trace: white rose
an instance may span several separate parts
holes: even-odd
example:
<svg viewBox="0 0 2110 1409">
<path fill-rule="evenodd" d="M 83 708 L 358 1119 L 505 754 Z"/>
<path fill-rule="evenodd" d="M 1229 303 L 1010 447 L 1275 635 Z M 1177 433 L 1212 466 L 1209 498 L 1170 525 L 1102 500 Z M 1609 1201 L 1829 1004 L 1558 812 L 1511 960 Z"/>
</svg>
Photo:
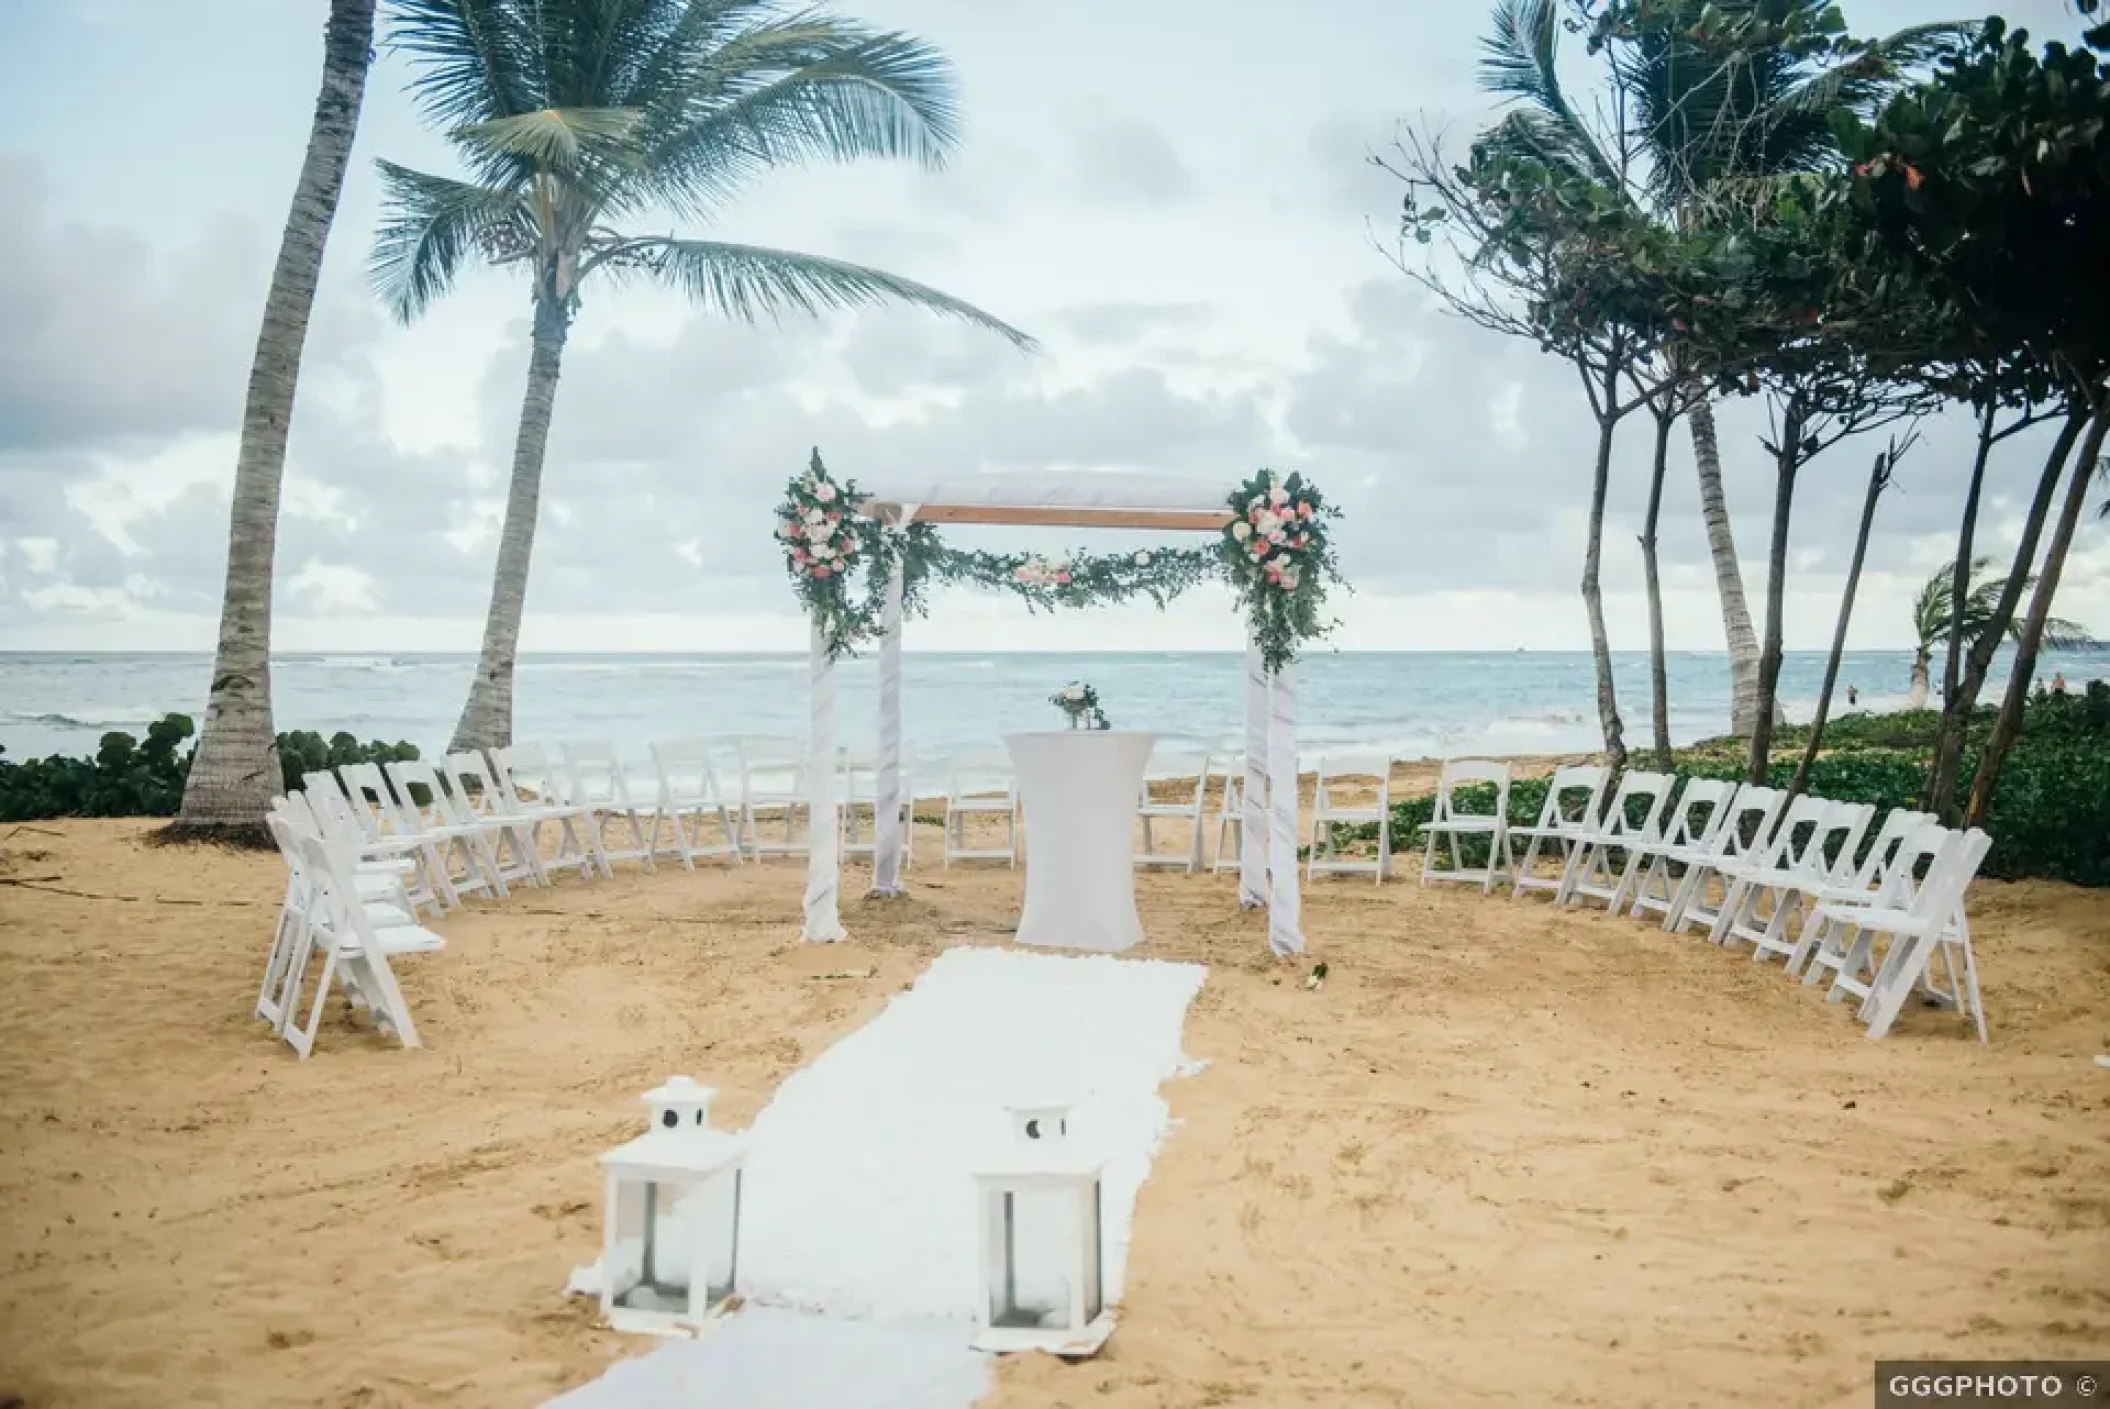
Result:
<svg viewBox="0 0 2110 1409">
<path fill-rule="evenodd" d="M 1283 570 L 1279 576 L 1279 581 L 1282 588 L 1287 591 L 1293 591 L 1298 587 L 1299 577 L 1297 569 L 1293 567 L 1288 567 Z"/>
<path fill-rule="evenodd" d="M 1280 545 L 1286 540 L 1286 534 L 1281 528 L 1277 527 L 1270 530 L 1266 536 L 1269 543 Z"/>
<path fill-rule="evenodd" d="M 1252 530 L 1248 523 L 1242 521 L 1233 522 L 1231 529 L 1232 536 L 1236 541 L 1243 542 L 1251 536 Z"/>
<path fill-rule="evenodd" d="M 1134 558 L 1134 564 L 1138 567 L 1148 567 L 1151 562 L 1151 555 L 1147 552 L 1138 552 Z"/>
<path fill-rule="evenodd" d="M 832 485 L 822 484 L 814 491 L 815 497 L 823 503 L 832 502 L 836 497 L 836 491 Z"/>
<path fill-rule="evenodd" d="M 1247 507 L 1249 510 L 1262 507 L 1267 503 L 1265 496 L 1256 496 L 1248 501 Z"/>
<path fill-rule="evenodd" d="M 1270 503 L 1278 506 L 1286 503 L 1288 496 L 1282 488 L 1274 488 L 1269 495 Z"/>
<path fill-rule="evenodd" d="M 1082 685 L 1072 684 L 1064 687 L 1062 694 L 1064 699 L 1073 702 L 1081 702 L 1084 698 L 1085 693 Z"/>
<path fill-rule="evenodd" d="M 809 541 L 818 543 L 828 541 L 832 535 L 831 528 L 822 521 L 808 524 L 805 534 Z"/>
<path fill-rule="evenodd" d="M 805 511 L 804 516 L 805 521 L 810 524 L 816 524 L 824 522 L 825 516 L 824 512 L 817 508 L 810 508 Z"/>
</svg>

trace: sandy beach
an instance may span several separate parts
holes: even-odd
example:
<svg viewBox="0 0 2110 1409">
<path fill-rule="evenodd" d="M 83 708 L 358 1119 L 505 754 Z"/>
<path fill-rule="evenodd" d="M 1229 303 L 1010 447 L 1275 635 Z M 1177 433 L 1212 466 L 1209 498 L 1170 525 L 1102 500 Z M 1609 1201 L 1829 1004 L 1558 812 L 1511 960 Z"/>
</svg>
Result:
<svg viewBox="0 0 2110 1409">
<path fill-rule="evenodd" d="M 2110 909 L 2101 894 L 2049 883 L 1977 883 L 1971 913 L 1994 1043 L 1982 1050 L 1955 1015 L 1913 1011 L 1882 1044 L 1778 970 L 1633 921 L 1418 886 L 1407 858 L 1395 883 L 1324 879 L 1306 892 L 1310 956 L 1331 966 L 1321 990 L 1265 958 L 1264 917 L 1239 913 L 1232 876 L 1139 875 L 1147 955 L 1208 964 L 1185 1043 L 1206 1068 L 1165 1088 L 1178 1123 L 1140 1197 L 1120 1331 L 1096 1362 L 1007 1359 L 988 1404 L 1001 1409 L 1568 1404 L 1864 1406 L 1878 1356 L 2102 1356 L 2110 1345 L 2110 1075 L 2090 1063 L 2110 1042 Z M 598 1153 L 635 1129 L 637 1093 L 676 1070 L 718 1086 L 725 1120 L 745 1125 L 784 1078 L 872 1015 L 948 945 L 1006 943 L 1023 876 L 1005 868 L 939 870 L 936 828 L 924 827 L 907 900 L 846 903 L 849 946 L 798 945 L 799 864 L 642 870 L 471 905 L 437 922 L 449 949 L 399 968 L 428 1047 L 408 1053 L 330 1014 L 313 1061 L 298 1062 L 249 1013 L 284 874 L 275 856 L 150 847 L 145 821 L 15 826 L 0 838 L 0 1391 L 36 1409 L 169 1405 L 531 1406 L 645 1346 L 596 1329 L 593 1308 L 561 1289 L 598 1240 Z"/>
</svg>

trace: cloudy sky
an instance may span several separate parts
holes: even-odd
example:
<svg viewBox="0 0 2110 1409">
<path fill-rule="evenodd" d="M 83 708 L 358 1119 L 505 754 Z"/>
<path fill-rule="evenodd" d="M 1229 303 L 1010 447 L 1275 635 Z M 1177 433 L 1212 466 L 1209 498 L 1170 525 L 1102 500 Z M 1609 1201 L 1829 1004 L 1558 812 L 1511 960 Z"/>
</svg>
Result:
<svg viewBox="0 0 2110 1409">
<path fill-rule="evenodd" d="M 560 388 L 524 639 L 527 649 L 795 649 L 804 639 L 769 541 L 769 507 L 814 444 L 846 475 L 1149 469 L 1230 485 L 1261 465 L 1304 469 L 1344 505 L 1345 648 L 1582 648 L 1588 641 L 1578 593 L 1592 431 L 1570 371 L 1434 310 L 1381 256 L 1399 191 L 1365 160 L 1417 117 L 1467 135 L 1487 114 L 1472 77 L 1482 5 L 1319 0 L 1286 12 L 1230 0 L 843 0 L 851 14 L 933 40 L 957 61 L 967 117 L 965 149 L 943 173 L 882 165 L 778 173 L 762 182 L 709 233 L 873 262 L 968 298 L 1043 339 L 1038 357 L 912 312 L 743 328 L 689 312 L 673 295 L 588 289 Z M 214 635 L 237 422 L 262 299 L 312 111 L 325 0 L 0 0 L 0 649 L 209 649 Z M 415 327 L 394 326 L 367 291 L 363 270 L 377 216 L 376 156 L 452 173 L 446 145 L 420 127 L 403 93 L 405 65 L 385 52 L 372 73 L 353 170 L 334 231 L 301 384 L 280 527 L 277 640 L 282 649 L 474 650 L 480 630 L 526 356 L 526 290 L 508 274 L 479 273 Z M 1946 558 L 1968 457 L 1968 422 L 1934 422 L 1881 513 L 1854 644 L 1902 645 L 1914 586 Z M 1234 648 L 1240 633 L 1222 595 L 1199 594 L 1163 616 L 1147 608 L 1031 622 L 1000 602 L 948 596 L 912 639 L 924 648 Z M 1796 519 L 1787 632 L 1790 647 L 1825 643 L 1873 443 L 1847 442 L 1807 473 Z M 1663 512 L 1669 635 L 1674 649 L 1720 649 L 1719 611 L 1682 435 Z M 1615 648 L 1646 647 L 1635 530 L 1645 501 L 1646 424 L 1633 422 L 1615 473 L 1605 575 Z M 1722 414 L 1731 505 L 1756 609 L 1771 491 L 1755 407 Z M 2110 535 L 2089 526 L 2070 565 L 2060 610 L 2110 632 Z M 1992 546 L 2010 545 L 2041 442 L 2011 442 L 1990 479 Z M 1848 19 L 1870 33 L 1954 12 L 1909 0 L 1855 0 Z M 2008 0 L 2004 13 L 2047 34 L 2072 29 L 2063 0 Z"/>
</svg>

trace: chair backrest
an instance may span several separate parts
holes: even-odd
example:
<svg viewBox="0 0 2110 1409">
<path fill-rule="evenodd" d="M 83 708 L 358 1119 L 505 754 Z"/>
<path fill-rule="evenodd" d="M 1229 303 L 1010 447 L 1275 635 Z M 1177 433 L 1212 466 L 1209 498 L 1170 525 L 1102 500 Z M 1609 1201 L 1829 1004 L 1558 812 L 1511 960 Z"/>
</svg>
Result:
<svg viewBox="0 0 2110 1409">
<path fill-rule="evenodd" d="M 487 751 L 503 795 L 510 805 L 518 807 L 528 798 L 545 805 L 567 801 L 563 770 L 555 764 L 550 747 L 530 741 Z"/>
<path fill-rule="evenodd" d="M 1725 809 L 1725 823 L 1712 839 L 1711 850 L 1715 855 L 1725 858 L 1738 858 L 1759 852 L 1771 841 L 1776 822 L 1786 802 L 1786 793 L 1774 788 L 1746 784 L 1740 787 Z"/>
<path fill-rule="evenodd" d="M 661 802 L 679 802 L 718 801 L 722 793 L 713 760 L 714 747 L 707 737 L 651 742 L 648 747 L 654 762 Z"/>
<path fill-rule="evenodd" d="M 1938 932 L 1961 905 L 1965 891 L 1980 867 L 1991 844 L 1990 835 L 1979 829 L 1973 828 L 1966 831 L 1948 833 L 1911 907 L 1916 920 Z"/>
<path fill-rule="evenodd" d="M 458 809 L 467 819 L 479 821 L 503 815 L 507 809 L 503 798 L 499 793 L 492 770 L 481 751 L 469 751 L 445 756 L 446 781 L 451 785 Z"/>
<path fill-rule="evenodd" d="M 567 740 L 560 744 L 567 784 L 567 801 L 629 808 L 632 802 L 616 744 L 605 740 Z"/>
<path fill-rule="evenodd" d="M 1499 760 L 1449 759 L 1444 762 L 1440 773 L 1433 818 L 1437 822 L 1468 816 L 1507 818 L 1511 776 L 1508 764 Z M 1459 788 L 1491 784 L 1496 790 L 1495 806 L 1488 813 L 1457 808 L 1455 793 Z"/>
<path fill-rule="evenodd" d="M 1671 774 L 1635 770 L 1623 775 L 1605 817 L 1604 834 L 1609 837 L 1629 837 L 1652 842 L 1660 839 L 1665 825 L 1666 807 L 1676 779 Z"/>
<path fill-rule="evenodd" d="M 1196 802 L 1201 798 L 1212 770 L 1213 760 L 1211 753 L 1205 750 L 1179 746 L 1167 748 L 1161 739 L 1153 749 L 1147 761 L 1140 793 L 1141 801 L 1147 805 L 1151 800 L 1151 786 L 1153 782 L 1161 784 L 1193 782 L 1192 797 Z"/>
<path fill-rule="evenodd" d="M 1912 829 L 1902 838 L 1885 871 L 1882 882 L 1871 903 L 1878 908 L 1912 911 L 1927 881 L 1933 879 L 1943 852 L 1954 833 L 1934 822 L 1926 822 Z"/>
<path fill-rule="evenodd" d="M 287 799 L 289 805 L 306 809 L 319 834 L 325 829 L 342 825 L 348 835 L 363 841 L 377 840 L 375 834 L 369 832 L 363 819 L 353 807 L 338 776 L 328 769 L 303 774 L 303 787 Z"/>
<path fill-rule="evenodd" d="M 1873 804 L 1834 803 L 1802 858 L 1802 869 L 1813 878 L 1832 884 L 1842 883 L 1852 876 L 1860 844 L 1875 816 Z"/>
<path fill-rule="evenodd" d="M 1720 831 L 1727 825 L 1731 814 L 1730 801 L 1739 789 L 1739 785 L 1725 780 L 1707 779 L 1691 779 L 1685 785 L 1674 806 L 1668 809 L 1668 819 L 1664 834 L 1665 845 L 1672 848 L 1705 850 L 1711 848 Z"/>
<path fill-rule="evenodd" d="M 1933 814 L 1893 807 L 1857 865 L 1845 857 L 1840 863 L 1847 876 L 1841 882 L 1842 887 L 1872 893 L 1879 891 L 1901 846 L 1910 835 L 1937 820 Z"/>
<path fill-rule="evenodd" d="M 875 755 L 865 750 L 844 750 L 841 755 L 839 775 L 842 787 L 842 800 L 847 803 L 873 804 L 877 802 L 879 787 L 879 764 Z M 904 757 L 899 764 L 900 793 L 905 801 L 913 799 L 913 787 L 907 761 Z"/>
<path fill-rule="evenodd" d="M 949 771 L 949 796 L 955 798 L 998 795 L 1016 798 L 1015 768 L 1009 753 L 999 751 L 985 751 L 958 755 L 952 759 Z"/>
<path fill-rule="evenodd" d="M 422 829 L 425 825 L 462 826 L 466 821 L 453 796 L 444 785 L 436 768 L 425 759 L 389 761 L 383 770 L 394 791 L 396 811 L 408 830 Z"/>
<path fill-rule="evenodd" d="M 1822 859 L 1818 845 L 1824 826 L 1837 808 L 1836 803 L 1806 794 L 1795 797 L 1786 807 L 1771 835 L 1760 844 L 1754 844 L 1747 854 L 1763 868 L 1802 873 L 1810 872 L 1809 857 L 1814 852 Z"/>
<path fill-rule="evenodd" d="M 339 771 L 351 809 L 361 828 L 371 840 L 394 828 L 396 817 L 390 786 L 379 765 L 371 761 L 343 764 Z"/>
<path fill-rule="evenodd" d="M 734 742 L 743 792 L 749 796 L 758 793 L 802 797 L 807 791 L 806 782 L 809 763 L 807 741 L 795 736 L 739 736 Z"/>
<path fill-rule="evenodd" d="M 1599 818 L 1602 790 L 1609 772 L 1605 767 L 1597 765 L 1566 765 L 1557 769 L 1550 780 L 1537 823 L 1539 827 L 1581 830 L 1595 827 Z"/>
</svg>

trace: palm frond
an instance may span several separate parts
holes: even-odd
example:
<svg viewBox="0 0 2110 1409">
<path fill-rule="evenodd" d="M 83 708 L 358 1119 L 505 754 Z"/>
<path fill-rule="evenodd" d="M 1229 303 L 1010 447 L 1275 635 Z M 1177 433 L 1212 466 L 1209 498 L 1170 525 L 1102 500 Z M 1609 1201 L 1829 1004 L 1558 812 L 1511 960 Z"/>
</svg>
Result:
<svg viewBox="0 0 2110 1409">
<path fill-rule="evenodd" d="M 1022 350 L 1036 350 L 1036 340 L 983 310 L 915 281 L 852 263 L 780 249 L 712 241 L 647 238 L 622 242 L 617 267 L 639 267 L 707 307 L 742 322 L 782 318 L 787 312 L 813 316 L 828 311 L 902 302 L 997 333 Z"/>
<path fill-rule="evenodd" d="M 908 35 L 871 32 L 845 21 L 802 17 L 742 32 L 685 77 L 686 89 L 670 101 L 654 102 L 645 159 L 652 195 L 685 213 L 703 213 L 717 207 L 755 176 L 774 167 L 815 162 L 843 162 L 866 157 L 906 158 L 935 169 L 958 143 L 960 120 L 954 69 L 943 53 Z"/>
<path fill-rule="evenodd" d="M 393 315 L 406 324 L 449 289 L 466 260 L 532 246 L 535 227 L 520 192 L 453 180 L 378 161 L 384 189 L 384 211 L 369 262 L 369 278 L 378 296 Z"/>
<path fill-rule="evenodd" d="M 539 31 L 518 0 L 392 0 L 384 41 L 388 48 L 408 56 L 413 75 L 408 87 L 427 119 L 446 129 L 548 107 Z"/>
<path fill-rule="evenodd" d="M 2040 639 L 2041 647 L 2056 650 L 2079 650 L 2092 648 L 2101 644 L 2101 640 L 2085 625 L 2066 619 L 2052 617 L 2045 621 Z"/>
<path fill-rule="evenodd" d="M 1827 119 L 1833 110 L 1843 106 L 1865 115 L 1944 57 L 1963 48 L 1982 28 L 1978 23 L 1940 22 L 1912 26 L 1867 44 L 1859 56 L 1806 77 L 1785 96 L 1781 104 L 1782 114 Z"/>
<path fill-rule="evenodd" d="M 540 169 L 567 175 L 578 170 L 590 159 L 619 162 L 630 158 L 636 149 L 633 140 L 645 115 L 639 110 L 614 108 L 549 108 L 475 123 L 455 129 L 448 136 L 478 164 L 495 158 L 520 160 Z"/>
<path fill-rule="evenodd" d="M 1491 19 L 1491 32 L 1482 38 L 1479 71 L 1481 87 L 1534 108 L 1541 121 L 1533 124 L 1535 144 L 1542 157 L 1558 152 L 1560 166 L 1587 171 L 1596 180 L 1614 190 L 1624 188 L 1618 171 L 1567 99 L 1557 72 L 1559 21 L 1556 0 L 1497 0 Z"/>
</svg>

